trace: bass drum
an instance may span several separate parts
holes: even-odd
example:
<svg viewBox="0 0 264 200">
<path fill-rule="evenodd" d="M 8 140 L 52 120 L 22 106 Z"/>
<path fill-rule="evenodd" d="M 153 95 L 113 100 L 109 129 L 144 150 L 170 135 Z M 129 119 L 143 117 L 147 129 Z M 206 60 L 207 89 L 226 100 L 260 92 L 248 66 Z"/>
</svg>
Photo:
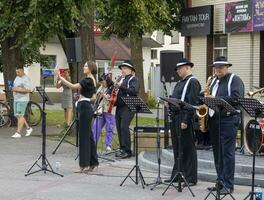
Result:
<svg viewBox="0 0 264 200">
<path fill-rule="evenodd" d="M 256 153 L 260 153 L 264 152 L 264 119 L 259 119 L 261 120 L 251 120 L 247 123 L 245 132 L 244 137 L 244 143 L 247 150 L 251 155 L 252 153 L 253 155 L 254 149 Z M 255 134 L 255 138 L 254 136 Z"/>
</svg>

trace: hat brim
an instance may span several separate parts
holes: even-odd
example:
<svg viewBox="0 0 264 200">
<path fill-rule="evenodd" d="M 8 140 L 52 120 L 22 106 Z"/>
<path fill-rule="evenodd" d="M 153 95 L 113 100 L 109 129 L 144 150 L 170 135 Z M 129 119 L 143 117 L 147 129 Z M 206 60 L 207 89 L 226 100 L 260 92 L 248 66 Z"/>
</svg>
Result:
<svg viewBox="0 0 264 200">
<path fill-rule="evenodd" d="M 127 64 L 122 64 L 118 66 L 121 71 L 122 66 L 123 67 L 127 67 L 134 71 L 135 73 L 135 68 L 134 67 Z"/>
<path fill-rule="evenodd" d="M 226 65 L 229 67 L 233 66 L 232 65 L 231 63 L 215 63 L 217 64 L 208 65 L 211 67 L 217 67 L 221 66 Z"/>
<path fill-rule="evenodd" d="M 176 66 L 174 70 L 176 70 L 180 67 L 186 65 L 190 66 L 191 68 L 195 65 L 193 63 L 189 62 L 188 63 L 184 63 Z"/>
</svg>

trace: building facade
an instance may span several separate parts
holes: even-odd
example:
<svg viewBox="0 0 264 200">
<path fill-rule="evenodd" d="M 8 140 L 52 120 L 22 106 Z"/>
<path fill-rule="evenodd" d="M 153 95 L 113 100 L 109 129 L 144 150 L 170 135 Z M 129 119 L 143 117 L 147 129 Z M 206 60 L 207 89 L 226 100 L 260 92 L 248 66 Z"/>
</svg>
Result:
<svg viewBox="0 0 264 200">
<path fill-rule="evenodd" d="M 241 77 L 245 84 L 246 91 L 252 90 L 255 87 L 264 87 L 264 5 L 263 0 L 238 1 L 234 0 L 187 0 L 188 7 L 185 13 L 185 18 L 182 18 L 182 25 L 187 27 L 188 30 L 184 29 L 185 33 L 181 33 L 186 36 L 185 55 L 190 58 L 195 65 L 193 69 L 195 75 L 200 81 L 204 89 L 206 80 L 213 70 L 208 66 L 213 62 L 214 58 L 221 55 L 226 56 L 233 65 L 230 69 L 230 71 L 235 73 Z M 189 30 L 194 27 L 204 26 L 211 26 L 209 32 L 205 32 L 205 30 L 197 31 L 197 29 Z M 212 10 L 211 14 L 205 10 L 211 6 Z M 257 30 L 254 27 L 257 22 L 259 26 Z M 194 8 L 194 12 L 188 12 Z"/>
</svg>

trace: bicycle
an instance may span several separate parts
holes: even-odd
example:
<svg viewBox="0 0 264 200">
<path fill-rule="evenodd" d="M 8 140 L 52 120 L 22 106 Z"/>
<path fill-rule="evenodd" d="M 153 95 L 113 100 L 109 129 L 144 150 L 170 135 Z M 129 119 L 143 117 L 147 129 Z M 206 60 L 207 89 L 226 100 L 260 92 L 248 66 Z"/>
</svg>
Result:
<svg viewBox="0 0 264 200">
<path fill-rule="evenodd" d="M 27 107 L 25 113 L 25 118 L 29 125 L 32 126 L 37 126 L 42 120 L 41 109 L 40 105 L 35 102 L 30 100 L 27 105 Z M 14 115 L 14 111 L 12 107 L 10 106 L 8 102 L 7 102 L 0 101 L 0 127 L 11 126 L 9 125 L 15 124 L 17 123 L 17 119 Z M 33 93 L 32 91 L 31 95 Z"/>
</svg>

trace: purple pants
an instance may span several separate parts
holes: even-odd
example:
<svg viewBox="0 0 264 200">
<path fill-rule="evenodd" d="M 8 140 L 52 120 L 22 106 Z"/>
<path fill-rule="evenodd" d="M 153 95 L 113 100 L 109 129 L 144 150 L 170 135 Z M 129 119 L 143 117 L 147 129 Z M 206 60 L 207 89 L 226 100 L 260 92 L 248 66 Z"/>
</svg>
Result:
<svg viewBox="0 0 264 200">
<path fill-rule="evenodd" d="M 114 133 L 115 122 L 115 118 L 111 113 L 103 112 L 103 114 L 97 117 L 93 124 L 92 131 L 94 140 L 97 144 L 97 142 L 100 136 L 103 127 L 105 124 L 105 129 L 106 135 L 105 142 L 106 146 L 110 146 L 111 148 L 112 142 L 112 141 Z"/>
</svg>

